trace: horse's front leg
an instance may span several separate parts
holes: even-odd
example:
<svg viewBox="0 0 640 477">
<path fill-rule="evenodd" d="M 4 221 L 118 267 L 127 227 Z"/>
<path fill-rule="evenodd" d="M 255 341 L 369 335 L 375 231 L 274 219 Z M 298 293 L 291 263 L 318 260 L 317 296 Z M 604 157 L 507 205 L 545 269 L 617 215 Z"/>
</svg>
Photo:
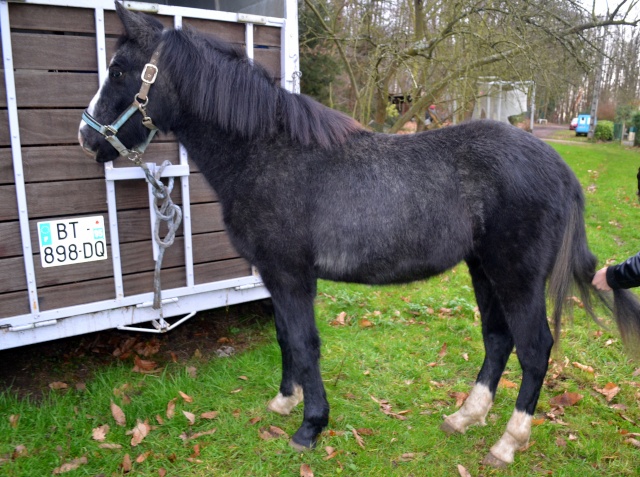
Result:
<svg viewBox="0 0 640 477">
<path fill-rule="evenodd" d="M 319 367 L 320 351 L 320 341 L 314 317 L 315 280 L 304 280 L 290 276 L 285 279 L 277 279 L 271 274 L 267 278 L 262 275 L 271 294 L 275 310 L 277 337 L 281 348 L 283 369 L 281 386 L 278 394 L 269 404 L 268 409 L 281 414 L 287 414 L 304 398 L 304 418 L 301 426 L 292 438 L 290 444 L 298 450 L 313 447 L 319 434 L 328 423 L 329 409 Z"/>
</svg>

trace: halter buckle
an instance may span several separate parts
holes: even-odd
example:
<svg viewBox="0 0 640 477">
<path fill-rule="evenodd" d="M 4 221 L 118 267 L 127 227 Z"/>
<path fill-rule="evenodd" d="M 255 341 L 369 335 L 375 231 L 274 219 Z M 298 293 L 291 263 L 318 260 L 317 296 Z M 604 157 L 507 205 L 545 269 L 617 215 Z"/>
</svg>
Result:
<svg viewBox="0 0 640 477">
<path fill-rule="evenodd" d="M 153 84 L 157 77 L 158 73 L 158 69 L 156 65 L 147 62 L 144 69 L 141 74 L 142 81 L 148 84 Z"/>
<path fill-rule="evenodd" d="M 113 127 L 114 126 L 108 125 L 106 126 L 104 126 L 104 131 L 103 135 L 107 138 L 112 137 L 116 137 L 118 130 Z"/>
</svg>

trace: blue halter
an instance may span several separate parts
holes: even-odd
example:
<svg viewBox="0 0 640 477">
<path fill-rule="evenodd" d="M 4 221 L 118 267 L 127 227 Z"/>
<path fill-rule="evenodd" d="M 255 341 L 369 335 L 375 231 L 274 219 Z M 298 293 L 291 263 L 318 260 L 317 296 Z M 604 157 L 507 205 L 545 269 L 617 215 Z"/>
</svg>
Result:
<svg viewBox="0 0 640 477">
<path fill-rule="evenodd" d="M 151 119 L 146 112 L 146 106 L 148 103 L 148 92 L 151 86 L 155 82 L 158 73 L 157 62 L 160 52 L 160 45 L 151 57 L 150 62 L 146 64 L 144 69 L 141 74 L 142 84 L 139 92 L 135 95 L 132 103 L 123 113 L 119 115 L 115 122 L 109 125 L 103 125 L 90 115 L 86 109 L 83 113 L 82 118 L 86 124 L 98 132 L 117 150 L 120 155 L 129 159 L 138 165 L 141 165 L 141 157 L 157 132 L 158 128 L 153 123 Z M 142 124 L 150 130 L 146 140 L 141 144 L 130 149 L 126 148 L 117 137 L 119 130 L 131 117 L 136 111 L 140 111 L 143 117 Z"/>
</svg>

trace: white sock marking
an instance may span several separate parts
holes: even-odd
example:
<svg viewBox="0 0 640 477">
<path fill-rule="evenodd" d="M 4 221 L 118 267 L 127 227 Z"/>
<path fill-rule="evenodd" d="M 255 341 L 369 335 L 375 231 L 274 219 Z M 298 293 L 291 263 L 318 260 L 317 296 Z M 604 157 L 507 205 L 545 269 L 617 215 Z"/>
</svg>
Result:
<svg viewBox="0 0 640 477">
<path fill-rule="evenodd" d="M 463 405 L 459 410 L 445 419 L 446 423 L 458 432 L 463 433 L 471 426 L 475 424 L 485 425 L 485 418 L 493 403 L 493 397 L 487 385 L 476 383 Z"/>
<path fill-rule="evenodd" d="M 491 454 L 505 463 L 513 463 L 515 451 L 521 448 L 527 444 L 529 440 L 531 432 L 531 428 L 532 416 L 522 411 L 515 410 L 509 421 L 505 432 L 498 442 L 490 449 Z"/>
<path fill-rule="evenodd" d="M 270 401 L 267 407 L 270 411 L 283 415 L 288 415 L 296 405 L 303 401 L 303 391 L 302 387 L 296 384 L 294 387 L 293 395 L 284 397 L 280 391 L 275 398 Z"/>
</svg>

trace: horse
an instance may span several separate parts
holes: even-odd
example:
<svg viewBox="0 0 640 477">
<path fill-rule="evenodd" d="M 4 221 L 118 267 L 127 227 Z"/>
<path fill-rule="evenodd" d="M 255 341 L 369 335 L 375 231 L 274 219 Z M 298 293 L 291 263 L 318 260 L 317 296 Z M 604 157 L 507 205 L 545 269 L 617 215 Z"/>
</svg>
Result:
<svg viewBox="0 0 640 477">
<path fill-rule="evenodd" d="M 588 313 L 595 319 L 593 297 L 609 300 L 590 285 L 598 261 L 588 248 L 583 214 L 584 199 L 581 187 L 572 171 L 552 148 L 529 133 L 507 124 L 484 120 L 408 135 L 371 133 L 345 114 L 328 108 L 303 95 L 293 94 L 276 85 L 265 70 L 234 46 L 192 29 L 166 29 L 150 16 L 128 11 L 116 2 L 116 12 L 125 27 L 106 79 L 84 114 L 79 131 L 80 146 L 100 163 L 124 156 L 137 162 L 156 130 L 175 134 L 218 195 L 228 235 L 237 251 L 258 269 L 274 305 L 276 333 L 282 356 L 282 375 L 278 395 L 268 403 L 269 410 L 285 415 L 304 400 L 303 421 L 289 442 L 297 450 L 312 448 L 328 423 L 329 407 L 320 372 L 320 341 L 313 312 L 318 279 L 371 284 L 407 283 L 436 275 L 464 261 L 468 266 L 481 318 L 485 357 L 470 394 L 460 409 L 444 419 L 441 429 L 447 433 L 465 433 L 471 425 L 483 424 L 495 397 L 497 385 L 514 346 L 522 369 L 522 384 L 506 430 L 488 452 L 484 463 L 500 467 L 512 462 L 516 451 L 529 441 L 532 420 L 555 339 L 547 319 L 546 295 L 553 299 L 552 321 L 557 342 L 564 307 L 575 286 Z M 611 307 L 623 339 L 636 344 L 640 336 L 640 304 L 628 290 L 617 290 Z"/>
</svg>

